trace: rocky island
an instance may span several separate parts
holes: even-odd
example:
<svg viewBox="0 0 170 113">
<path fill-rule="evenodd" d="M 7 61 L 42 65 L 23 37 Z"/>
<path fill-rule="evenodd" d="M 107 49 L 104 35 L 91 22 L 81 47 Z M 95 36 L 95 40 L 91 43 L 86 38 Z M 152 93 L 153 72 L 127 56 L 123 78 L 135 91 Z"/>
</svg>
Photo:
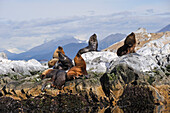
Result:
<svg viewBox="0 0 170 113">
<path fill-rule="evenodd" d="M 136 112 L 145 113 L 149 112 L 160 113 L 158 112 L 168 113 L 170 109 L 170 98 L 169 100 L 170 91 L 170 32 L 152 33 L 147 33 L 146 29 L 141 28 L 135 32 L 136 42 L 135 53 L 130 53 L 119 57 L 116 53 L 117 49 L 123 45 L 123 40 L 101 51 L 88 52 L 81 55 L 86 62 L 87 68 L 88 76 L 82 76 L 76 79 L 66 81 L 64 88 L 61 90 L 51 88 L 49 84 L 44 92 L 41 91 L 42 84 L 44 84 L 48 79 L 41 80 L 40 76 L 43 71 L 49 67 L 44 66 L 34 59 L 27 61 L 14 61 L 8 60 L 6 55 L 3 53 L 0 54 L 0 102 L 0 111 L 5 112 L 92 112 L 119 113 Z"/>
</svg>

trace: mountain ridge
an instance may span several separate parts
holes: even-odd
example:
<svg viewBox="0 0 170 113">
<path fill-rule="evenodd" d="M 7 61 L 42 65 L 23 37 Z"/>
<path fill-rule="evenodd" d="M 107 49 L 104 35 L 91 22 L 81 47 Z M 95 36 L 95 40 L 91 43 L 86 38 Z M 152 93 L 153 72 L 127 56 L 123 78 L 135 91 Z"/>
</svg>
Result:
<svg viewBox="0 0 170 113">
<path fill-rule="evenodd" d="M 106 48 L 117 42 L 121 41 L 122 39 L 126 37 L 126 34 L 118 33 L 114 34 L 111 34 L 107 36 L 107 37 L 100 41 L 99 42 L 99 49 L 101 50 Z"/>
<path fill-rule="evenodd" d="M 62 46 L 63 47 L 66 54 L 66 55 L 72 59 L 74 58 L 78 50 L 87 46 L 88 45 L 87 41 L 80 40 L 73 37 L 67 37 L 59 40 L 55 40 L 55 39 L 48 42 L 44 43 L 29 50 L 25 52 L 18 54 L 12 53 L 8 51 L 5 51 L 9 59 L 14 60 L 26 60 L 35 59 L 39 61 L 44 60 L 50 60 L 52 57 L 53 53 L 58 46 Z M 98 40 L 99 44 L 99 49 L 97 50 L 102 50 L 102 49 L 107 47 L 121 40 L 126 36 L 125 34 L 117 33 L 115 34 L 113 34 L 109 35 L 102 40 Z"/>
<path fill-rule="evenodd" d="M 157 32 L 157 33 L 162 32 L 170 31 L 170 24 L 167 25 L 158 31 Z"/>
</svg>

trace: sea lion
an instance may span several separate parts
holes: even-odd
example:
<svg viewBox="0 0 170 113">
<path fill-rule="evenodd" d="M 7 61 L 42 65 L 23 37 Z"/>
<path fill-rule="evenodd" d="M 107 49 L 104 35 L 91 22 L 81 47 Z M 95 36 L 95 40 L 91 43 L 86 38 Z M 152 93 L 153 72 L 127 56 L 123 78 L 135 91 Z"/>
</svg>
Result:
<svg viewBox="0 0 170 113">
<path fill-rule="evenodd" d="M 60 52 L 65 55 L 65 53 L 62 47 L 61 46 L 57 46 L 59 47 L 54 51 L 53 56 L 53 60 L 52 58 L 49 62 L 48 60 L 48 64 L 49 68 L 53 67 L 56 63 L 57 61 L 58 63 L 59 59 L 58 52 Z"/>
<path fill-rule="evenodd" d="M 124 42 L 124 45 L 128 45 L 128 49 L 129 53 L 135 53 L 136 41 L 135 35 L 132 31 L 132 33 L 128 35 Z"/>
<path fill-rule="evenodd" d="M 79 52 L 78 52 L 74 59 L 75 65 L 75 66 L 70 69 L 67 73 L 67 79 L 70 80 L 68 79 L 73 79 L 74 78 L 75 80 L 75 77 L 78 77 L 82 75 L 87 75 L 86 66 L 86 64 L 84 60 L 81 56 Z"/>
<path fill-rule="evenodd" d="M 120 56 L 124 55 L 128 53 L 128 46 L 126 45 L 121 46 L 119 49 L 118 47 L 117 54 L 119 56 Z"/>
<path fill-rule="evenodd" d="M 124 46 L 126 44 L 130 47 L 131 47 L 136 44 L 135 34 L 133 32 L 127 36 L 124 42 Z"/>
<path fill-rule="evenodd" d="M 58 52 L 59 60 L 55 65 L 54 69 L 55 68 L 56 69 L 60 69 L 67 70 L 71 68 L 72 66 L 73 68 L 73 64 L 72 61 L 69 57 L 65 55 L 61 52 Z"/>
<path fill-rule="evenodd" d="M 45 86 L 46 88 L 47 83 L 51 82 L 52 83 L 51 86 L 59 89 L 63 89 L 62 88 L 65 83 L 66 79 L 66 72 L 64 70 L 54 69 L 48 69 L 44 71 L 40 76 L 40 77 L 42 80 L 46 78 L 50 78 L 52 79 L 48 81 L 42 86 L 41 91 L 44 91 Z"/>
<path fill-rule="evenodd" d="M 124 42 L 124 45 L 119 48 L 118 47 L 117 54 L 119 56 L 120 56 L 131 53 L 135 53 L 136 42 L 135 35 L 133 32 L 127 36 Z"/>
<path fill-rule="evenodd" d="M 58 52 L 60 52 L 65 55 L 65 53 L 62 47 L 61 46 L 57 46 L 59 47 L 54 51 L 53 56 L 53 60 L 54 58 L 58 59 Z"/>
<path fill-rule="evenodd" d="M 88 44 L 88 46 L 79 50 L 78 53 L 82 54 L 88 52 L 93 51 L 97 51 L 98 45 L 97 36 L 98 35 L 94 34 L 90 37 Z"/>
</svg>

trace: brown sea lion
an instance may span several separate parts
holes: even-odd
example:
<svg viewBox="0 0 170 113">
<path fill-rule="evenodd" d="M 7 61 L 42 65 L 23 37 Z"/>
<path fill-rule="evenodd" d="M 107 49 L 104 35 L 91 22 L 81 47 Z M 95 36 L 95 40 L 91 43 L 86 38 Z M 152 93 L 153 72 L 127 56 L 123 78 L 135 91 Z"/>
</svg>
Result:
<svg viewBox="0 0 170 113">
<path fill-rule="evenodd" d="M 49 62 L 48 60 L 48 64 L 49 68 L 53 67 L 59 60 L 58 58 L 54 58 L 55 59 L 51 59 Z"/>
<path fill-rule="evenodd" d="M 64 70 L 54 69 L 48 69 L 44 71 L 40 76 L 40 77 L 42 80 L 46 78 L 50 78 L 52 79 L 48 81 L 42 86 L 41 91 L 44 91 L 45 86 L 46 88 L 47 83 L 51 82 L 52 83 L 51 86 L 59 89 L 63 89 L 62 88 L 65 83 L 66 79 L 66 72 Z"/>
<path fill-rule="evenodd" d="M 60 61 L 56 62 L 54 69 L 60 69 L 67 70 L 71 68 L 72 66 L 73 68 L 73 64 L 72 61 L 69 57 L 65 55 L 61 52 L 58 52 L 59 60 Z"/>
<path fill-rule="evenodd" d="M 82 54 L 88 52 L 93 51 L 97 51 L 98 45 L 97 35 L 95 34 L 93 34 L 90 38 L 88 44 L 88 46 L 79 50 L 78 53 Z"/>
<path fill-rule="evenodd" d="M 60 52 L 65 55 L 65 53 L 62 47 L 60 46 L 58 46 L 58 47 L 53 54 L 53 59 L 56 58 L 58 58 L 58 52 Z"/>
<path fill-rule="evenodd" d="M 86 64 L 84 60 L 81 56 L 79 52 L 78 52 L 74 59 L 75 65 L 75 66 L 70 69 L 67 73 L 67 79 L 73 79 L 74 78 L 75 80 L 75 77 L 78 77 L 82 75 L 87 75 L 86 66 Z"/>
<path fill-rule="evenodd" d="M 53 67 L 56 63 L 57 61 L 58 63 L 59 59 L 58 52 L 60 52 L 65 55 L 65 53 L 62 47 L 60 46 L 58 46 L 58 47 L 53 54 L 53 60 L 52 58 L 49 62 L 48 60 L 48 64 L 49 68 Z"/>
<path fill-rule="evenodd" d="M 135 53 L 136 42 L 135 35 L 133 32 L 127 36 L 124 42 L 124 45 L 119 48 L 118 47 L 117 54 L 119 56 L 120 56 L 131 53 Z"/>
</svg>

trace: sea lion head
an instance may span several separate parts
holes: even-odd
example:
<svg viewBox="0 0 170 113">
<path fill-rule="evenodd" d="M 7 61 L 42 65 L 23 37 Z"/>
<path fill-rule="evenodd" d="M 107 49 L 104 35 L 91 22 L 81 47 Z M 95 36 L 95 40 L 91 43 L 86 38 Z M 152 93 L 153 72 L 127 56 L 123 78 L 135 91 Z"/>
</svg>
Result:
<svg viewBox="0 0 170 113">
<path fill-rule="evenodd" d="M 59 59 L 55 58 L 53 60 L 52 58 L 49 62 L 48 60 L 48 64 L 49 68 L 53 67 L 56 63 L 57 61 L 58 63 Z"/>
<path fill-rule="evenodd" d="M 53 54 L 53 58 L 58 58 L 58 52 L 62 52 L 64 55 L 65 53 L 62 47 L 60 46 L 58 46 L 58 47 Z"/>
<path fill-rule="evenodd" d="M 47 76 L 53 69 L 48 69 L 44 71 L 43 72 L 40 76 L 40 77 L 42 80 L 46 78 Z"/>
<path fill-rule="evenodd" d="M 64 49 L 60 46 L 58 46 L 58 50 L 62 51 Z"/>
<path fill-rule="evenodd" d="M 89 42 L 89 46 L 92 46 L 93 48 L 93 49 L 97 50 L 98 45 L 97 36 L 98 35 L 94 34 L 90 37 Z"/>
</svg>

